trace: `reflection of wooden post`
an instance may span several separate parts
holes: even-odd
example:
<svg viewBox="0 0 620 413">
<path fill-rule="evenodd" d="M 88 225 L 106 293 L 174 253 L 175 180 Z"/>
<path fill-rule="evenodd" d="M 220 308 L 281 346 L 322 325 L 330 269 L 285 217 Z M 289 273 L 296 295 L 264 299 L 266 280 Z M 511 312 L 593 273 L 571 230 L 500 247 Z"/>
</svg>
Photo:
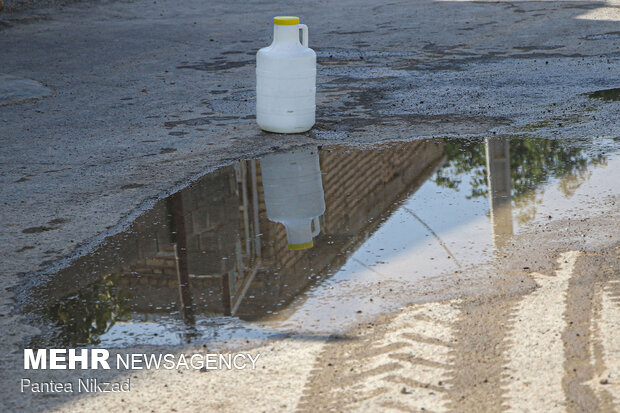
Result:
<svg viewBox="0 0 620 413">
<path fill-rule="evenodd" d="M 177 234 L 173 234 L 173 238 L 175 242 L 175 251 L 177 275 L 179 287 L 179 292 L 182 316 L 184 321 L 188 324 L 194 324 L 194 318 L 192 308 L 192 300 L 189 281 L 187 246 L 187 235 L 186 231 L 182 197 L 181 193 L 177 193 L 172 196 L 170 200 L 169 207 L 173 222 L 172 229 Z"/>
<path fill-rule="evenodd" d="M 505 138 L 489 139 L 487 138 L 485 142 L 486 157 L 487 177 L 489 192 L 490 216 L 493 240 L 495 248 L 501 248 L 513 234 L 513 229 L 511 203 L 511 184 L 510 169 L 509 146 L 509 140 Z"/>
</svg>

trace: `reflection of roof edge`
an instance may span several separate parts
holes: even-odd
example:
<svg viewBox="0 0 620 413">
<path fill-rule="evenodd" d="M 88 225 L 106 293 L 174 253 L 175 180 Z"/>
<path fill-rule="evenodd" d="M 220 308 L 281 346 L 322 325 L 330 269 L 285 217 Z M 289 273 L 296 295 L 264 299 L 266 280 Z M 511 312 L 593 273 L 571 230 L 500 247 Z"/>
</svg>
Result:
<svg viewBox="0 0 620 413">
<path fill-rule="evenodd" d="M 405 189 L 389 203 L 388 207 L 360 229 L 356 236 L 350 238 L 350 242 L 346 243 L 342 249 L 350 252 L 345 255 L 336 255 L 332 261 L 325 267 L 318 270 L 317 273 L 328 274 L 334 274 L 337 269 L 338 271 L 366 240 L 376 232 L 382 223 L 381 218 L 385 217 L 387 219 L 393 215 L 398 209 L 402 201 L 408 198 L 416 192 L 435 172 L 446 160 L 446 155 L 443 151 L 440 156 L 430 161 L 427 167 L 425 167 Z M 281 318 L 283 313 L 288 312 L 293 310 L 293 308 L 286 308 L 289 304 L 310 288 L 319 284 L 331 276 L 322 276 L 322 277 L 314 279 L 294 294 L 290 296 L 288 300 L 284 302 L 279 302 L 281 305 L 278 310 L 279 314 L 275 315 L 270 314 L 254 315 L 238 314 L 239 317 L 245 320 L 268 320 L 272 318 Z M 317 250 L 325 246 L 318 242 L 313 249 Z M 300 305 L 306 300 L 307 296 L 296 303 L 296 307 Z M 259 269 L 258 273 L 269 273 L 263 269 Z M 271 307 L 263 310 L 274 310 Z M 337 259 L 338 263 L 334 263 Z"/>
</svg>

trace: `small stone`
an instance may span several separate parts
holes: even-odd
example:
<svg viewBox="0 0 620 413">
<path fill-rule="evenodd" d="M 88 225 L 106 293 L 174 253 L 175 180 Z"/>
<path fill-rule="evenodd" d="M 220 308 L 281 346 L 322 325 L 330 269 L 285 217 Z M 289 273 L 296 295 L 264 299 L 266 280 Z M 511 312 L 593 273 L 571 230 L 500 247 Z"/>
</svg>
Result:
<svg viewBox="0 0 620 413">
<path fill-rule="evenodd" d="M 600 384 L 605 385 L 609 383 L 608 380 L 609 379 L 601 379 L 600 382 Z"/>
</svg>

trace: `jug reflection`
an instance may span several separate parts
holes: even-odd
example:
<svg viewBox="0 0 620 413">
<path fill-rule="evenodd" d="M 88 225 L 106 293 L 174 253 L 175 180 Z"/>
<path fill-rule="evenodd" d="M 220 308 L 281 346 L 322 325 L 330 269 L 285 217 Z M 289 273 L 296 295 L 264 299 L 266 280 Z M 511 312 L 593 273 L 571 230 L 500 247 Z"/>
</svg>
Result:
<svg viewBox="0 0 620 413">
<path fill-rule="evenodd" d="M 271 221 L 282 223 L 286 229 L 288 248 L 292 250 L 306 249 L 313 247 L 313 238 L 319 234 L 320 230 L 319 217 L 324 214 L 325 210 L 324 192 L 322 184 L 318 150 L 316 146 L 295 149 L 286 153 L 270 154 L 260 159 L 261 168 L 267 216 Z"/>
</svg>

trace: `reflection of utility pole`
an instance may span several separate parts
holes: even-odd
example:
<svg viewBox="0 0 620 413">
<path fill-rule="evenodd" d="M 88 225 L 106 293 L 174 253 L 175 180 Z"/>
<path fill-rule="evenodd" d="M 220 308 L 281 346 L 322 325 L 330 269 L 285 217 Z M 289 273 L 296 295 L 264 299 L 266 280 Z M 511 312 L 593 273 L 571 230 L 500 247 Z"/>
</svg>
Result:
<svg viewBox="0 0 620 413">
<path fill-rule="evenodd" d="M 413 211 L 406 207 L 402 208 L 411 215 L 427 229 L 437 240 L 447 253 L 454 261 L 459 268 L 462 268 L 460 263 L 454 254 L 450 251 L 448 247 L 434 230 L 413 212 Z"/>
<path fill-rule="evenodd" d="M 187 246 L 187 237 L 183 207 L 183 202 L 181 192 L 175 194 L 170 198 L 169 205 L 169 209 L 173 223 L 172 227 L 174 232 L 173 237 L 176 261 L 177 274 L 182 317 L 185 323 L 190 326 L 194 326 L 194 315 L 192 309 L 192 298 L 190 289 L 188 263 Z"/>
<path fill-rule="evenodd" d="M 490 217 L 492 230 L 493 242 L 496 249 L 501 248 L 509 239 L 513 234 L 512 210 L 511 205 L 511 182 L 510 171 L 509 140 L 505 138 L 486 138 L 485 143 L 487 178 L 489 191 Z"/>
</svg>

